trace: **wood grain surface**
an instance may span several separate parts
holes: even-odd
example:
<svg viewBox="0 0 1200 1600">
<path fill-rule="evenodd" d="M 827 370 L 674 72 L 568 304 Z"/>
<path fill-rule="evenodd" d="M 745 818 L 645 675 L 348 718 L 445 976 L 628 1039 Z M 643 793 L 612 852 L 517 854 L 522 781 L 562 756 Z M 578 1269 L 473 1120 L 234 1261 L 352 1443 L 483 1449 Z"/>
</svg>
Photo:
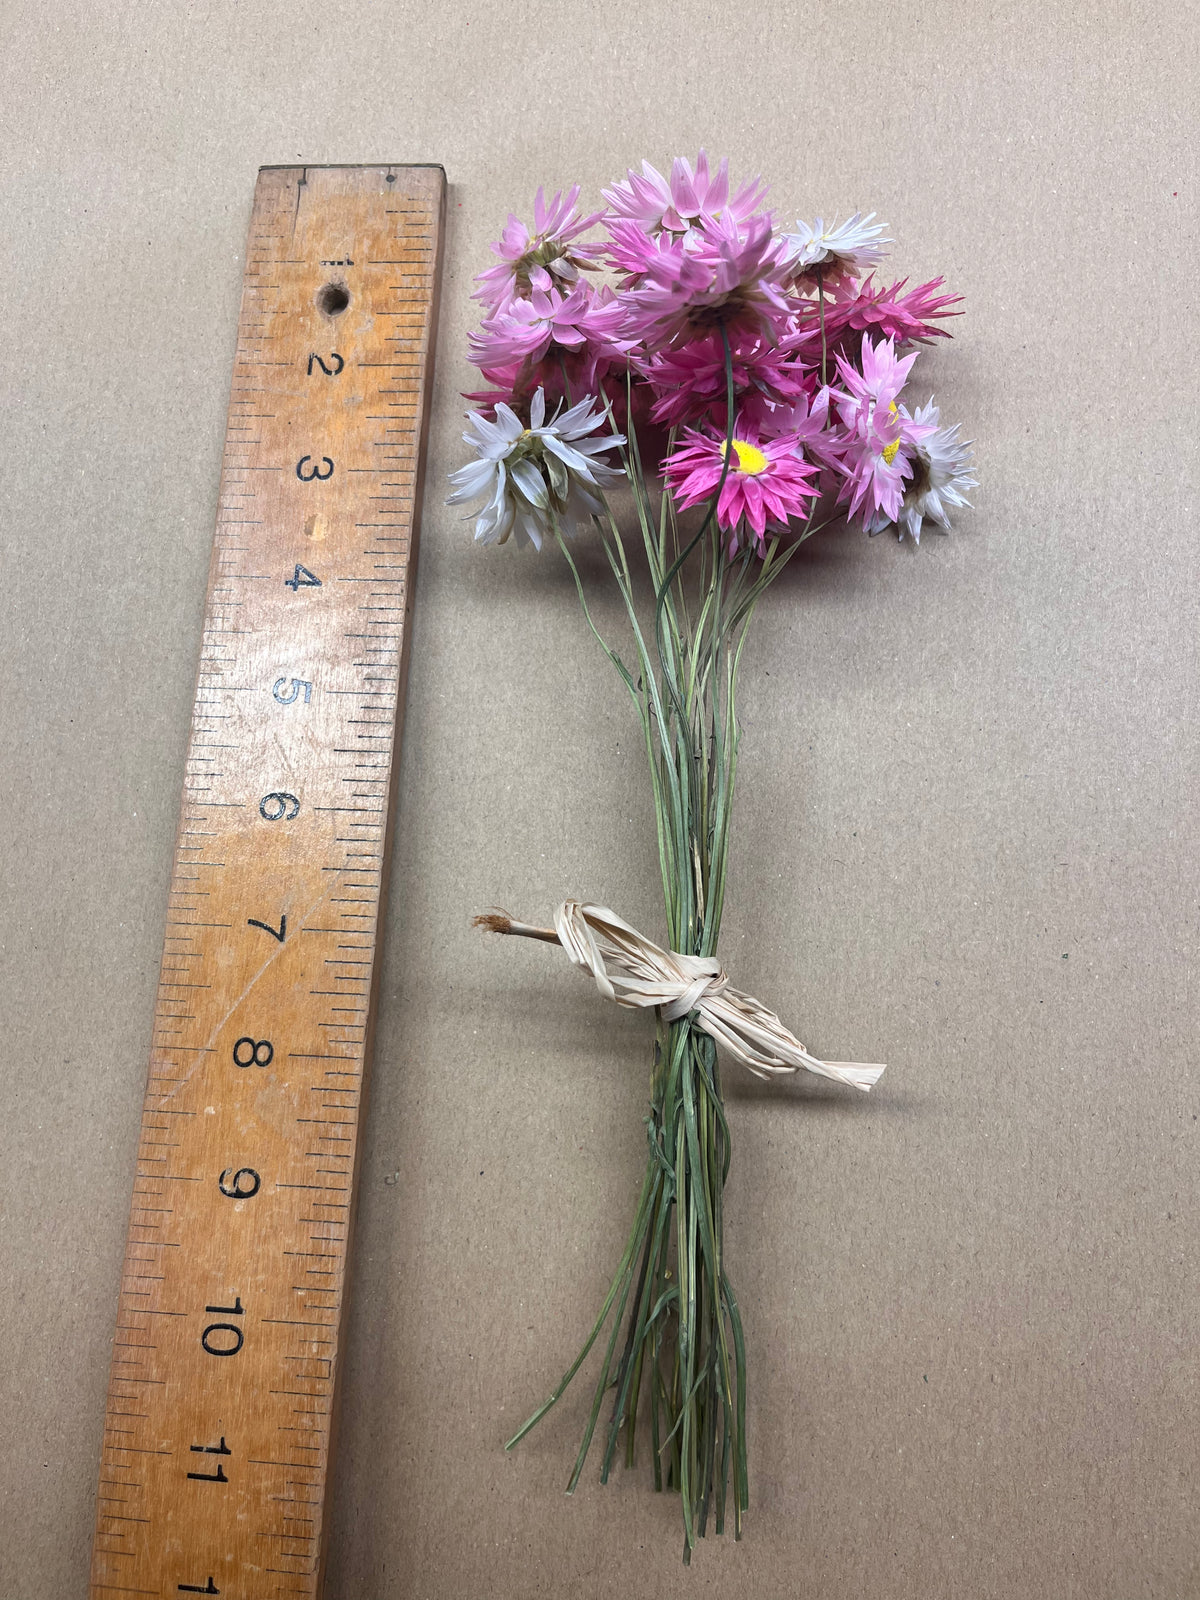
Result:
<svg viewBox="0 0 1200 1600">
<path fill-rule="evenodd" d="M 205 621 L 109 1390 L 91 1584 L 93 1600 L 129 1595 L 318 1596 L 322 1582 L 326 1496 L 388 838 L 392 768 L 403 698 L 444 207 L 444 175 L 439 167 L 263 168 L 255 193 Z"/>
</svg>

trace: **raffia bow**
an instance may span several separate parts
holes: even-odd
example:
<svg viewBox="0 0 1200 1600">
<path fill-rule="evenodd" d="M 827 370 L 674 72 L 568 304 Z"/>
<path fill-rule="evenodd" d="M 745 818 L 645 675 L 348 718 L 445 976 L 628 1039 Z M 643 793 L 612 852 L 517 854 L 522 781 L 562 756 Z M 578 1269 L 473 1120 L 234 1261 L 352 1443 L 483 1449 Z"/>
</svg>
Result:
<svg viewBox="0 0 1200 1600">
<path fill-rule="evenodd" d="M 716 957 L 699 957 L 661 949 L 608 908 L 568 899 L 556 910 L 554 931 L 519 922 L 500 911 L 475 918 L 475 924 L 496 932 L 561 944 L 572 962 L 591 973 L 601 993 L 625 1008 L 659 1008 L 665 1021 L 672 1022 L 694 1013 L 697 1025 L 757 1077 L 768 1078 L 804 1070 L 869 1091 L 884 1071 L 884 1065 L 823 1061 L 811 1055 L 777 1016 L 749 995 L 732 987 Z"/>
</svg>

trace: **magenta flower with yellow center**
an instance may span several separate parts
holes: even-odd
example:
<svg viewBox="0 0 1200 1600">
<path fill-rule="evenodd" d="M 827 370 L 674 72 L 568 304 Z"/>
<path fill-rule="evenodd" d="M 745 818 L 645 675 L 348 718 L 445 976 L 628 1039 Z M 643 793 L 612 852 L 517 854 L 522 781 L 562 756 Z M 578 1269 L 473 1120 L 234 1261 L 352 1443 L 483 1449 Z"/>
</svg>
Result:
<svg viewBox="0 0 1200 1600">
<path fill-rule="evenodd" d="M 817 492 L 813 484 L 817 469 L 802 458 L 800 436 L 791 433 L 768 439 L 759 438 L 756 430 L 736 423 L 727 466 L 727 439 L 686 428 L 685 444 L 664 461 L 664 476 L 681 510 L 709 499 L 720 488 L 717 510 L 718 527 L 730 534 L 729 554 L 752 543 L 760 555 L 765 553 L 767 528 L 785 529 L 792 518 L 803 518 Z"/>
</svg>

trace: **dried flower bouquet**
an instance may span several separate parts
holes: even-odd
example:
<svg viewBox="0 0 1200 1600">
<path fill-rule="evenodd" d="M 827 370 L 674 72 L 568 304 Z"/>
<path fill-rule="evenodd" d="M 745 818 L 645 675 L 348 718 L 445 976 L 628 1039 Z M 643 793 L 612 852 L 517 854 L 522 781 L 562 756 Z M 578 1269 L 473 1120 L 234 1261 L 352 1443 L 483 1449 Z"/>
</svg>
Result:
<svg viewBox="0 0 1200 1600">
<path fill-rule="evenodd" d="M 451 503 L 482 502 L 474 527 L 479 543 L 555 544 L 572 571 L 586 619 L 627 689 L 640 721 L 653 789 L 668 945 L 654 944 L 605 907 L 565 901 L 548 929 L 495 913 L 477 920 L 494 931 L 558 942 L 613 1001 L 655 1011 L 646 1173 L 628 1242 L 599 1314 L 575 1362 L 510 1443 L 515 1444 L 555 1404 L 601 1337 L 605 1347 L 587 1425 L 568 1488 L 575 1489 L 603 1410 L 601 1479 L 621 1451 L 632 1466 L 640 1409 L 647 1416 L 655 1484 L 681 1493 L 685 1561 L 710 1522 L 722 1533 L 730 1501 L 737 1534 L 748 1502 L 745 1339 L 724 1253 L 722 1196 L 731 1158 L 718 1048 L 761 1076 L 806 1069 L 869 1090 L 883 1067 L 824 1062 L 810 1055 L 773 1012 L 731 986 L 717 959 L 739 738 L 734 693 L 747 630 L 759 600 L 805 540 L 833 523 L 919 539 L 926 526 L 945 531 L 972 484 L 969 448 L 931 402 L 911 406 L 902 397 L 920 345 L 941 336 L 959 301 L 937 279 L 914 287 L 873 277 L 888 241 L 872 216 L 778 229 L 758 179 L 731 191 L 726 161 L 712 168 L 702 151 L 696 165 L 677 158 L 667 179 L 647 163 L 604 192 L 605 210 L 579 215 L 578 188 L 535 201 L 532 229 L 512 215 L 476 290 L 486 313 L 470 352 L 485 381 L 464 437 L 476 458 L 453 474 Z M 619 647 L 598 633 L 570 540 L 578 532 L 599 541 L 625 609 L 629 642 Z M 623 528 L 605 493 L 621 482 L 632 492 L 633 523 Z M 646 561 L 654 608 L 639 610 L 633 561 Z"/>
</svg>

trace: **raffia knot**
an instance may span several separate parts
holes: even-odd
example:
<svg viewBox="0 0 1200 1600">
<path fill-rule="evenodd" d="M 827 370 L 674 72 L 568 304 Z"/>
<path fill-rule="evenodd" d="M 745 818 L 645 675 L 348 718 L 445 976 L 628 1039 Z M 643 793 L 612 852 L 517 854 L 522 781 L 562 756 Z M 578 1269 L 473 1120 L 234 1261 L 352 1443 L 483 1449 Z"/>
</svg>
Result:
<svg viewBox="0 0 1200 1600">
<path fill-rule="evenodd" d="M 694 1015 L 697 1025 L 753 1073 L 764 1078 L 806 1070 L 869 1091 L 885 1069 L 883 1065 L 823 1061 L 811 1055 L 775 1014 L 750 996 L 734 988 L 717 959 L 661 949 L 608 908 L 568 899 L 556 910 L 554 932 L 519 923 L 500 912 L 477 918 L 476 923 L 496 932 L 522 935 L 560 943 L 573 963 L 591 973 L 601 993 L 619 1005 L 631 1008 L 657 1008 L 668 1023 Z"/>
</svg>

